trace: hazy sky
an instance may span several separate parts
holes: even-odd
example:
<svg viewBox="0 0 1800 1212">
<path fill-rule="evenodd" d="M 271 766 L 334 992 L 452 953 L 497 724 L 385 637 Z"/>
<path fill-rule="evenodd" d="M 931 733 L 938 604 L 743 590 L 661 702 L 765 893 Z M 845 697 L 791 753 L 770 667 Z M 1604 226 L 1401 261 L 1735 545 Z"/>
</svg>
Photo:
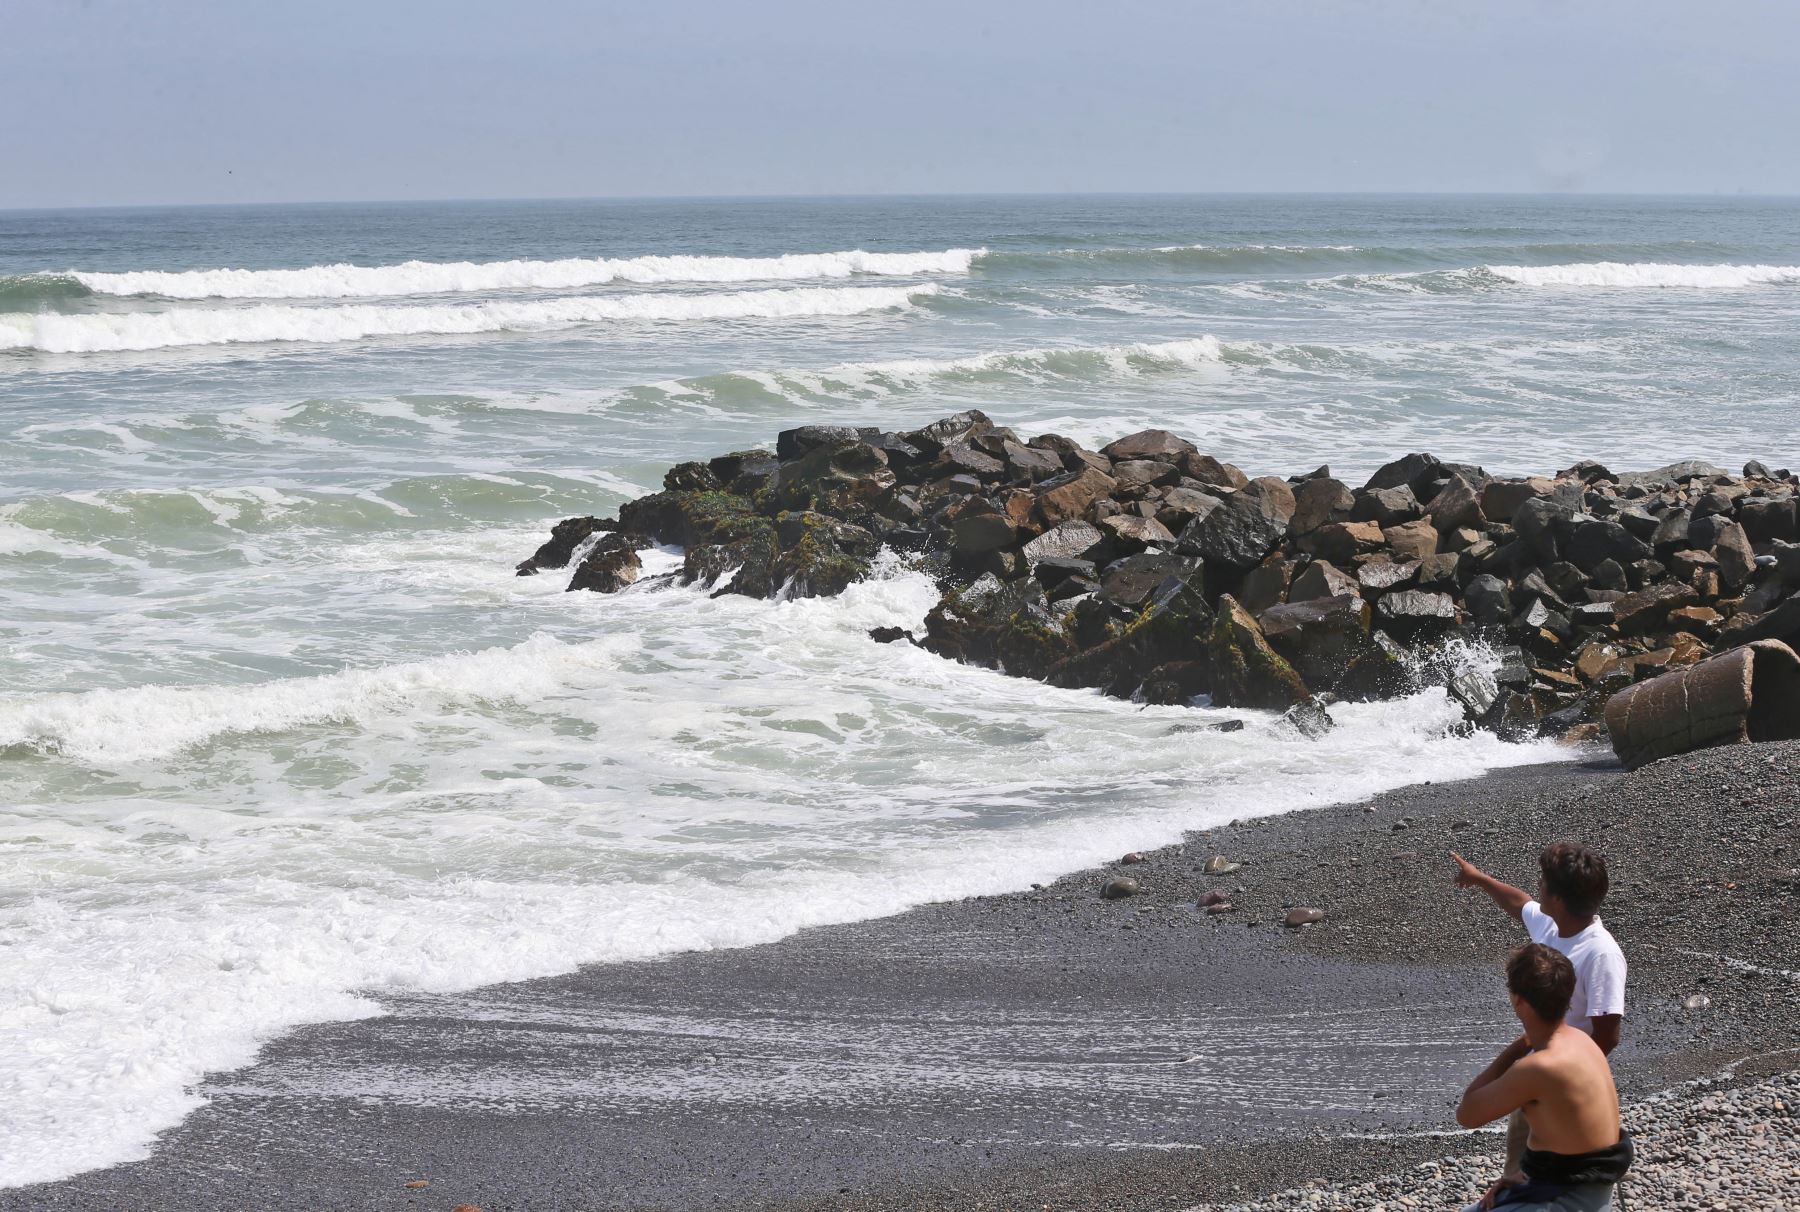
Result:
<svg viewBox="0 0 1800 1212">
<path fill-rule="evenodd" d="M 1315 190 L 1737 192 L 1800 194 L 1800 3 L 1744 0 L 1415 0 L 1031 0 L 663 0 L 630 4 L 591 0 L 0 0 L 0 207 L 235 201 L 906 192 Z"/>
</svg>

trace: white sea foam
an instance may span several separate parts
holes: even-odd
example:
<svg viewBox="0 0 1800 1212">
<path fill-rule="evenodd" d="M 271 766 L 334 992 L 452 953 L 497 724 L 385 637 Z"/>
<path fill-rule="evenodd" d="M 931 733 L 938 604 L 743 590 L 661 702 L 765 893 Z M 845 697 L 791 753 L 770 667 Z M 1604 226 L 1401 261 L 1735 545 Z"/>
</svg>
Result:
<svg viewBox="0 0 1800 1212">
<path fill-rule="evenodd" d="M 277 305 L 95 314 L 0 314 L 0 349 L 24 349 L 62 353 L 103 352 L 262 342 L 348 342 L 372 337 L 557 330 L 604 322 L 691 321 L 767 318 L 839 317 L 909 306 L 914 298 L 935 293 L 938 287 L 929 283 L 903 287 L 802 288 L 704 294 L 654 294 L 431 306 L 354 305 L 331 307 Z"/>
<path fill-rule="evenodd" d="M 324 265 L 295 269 L 256 270 L 232 268 L 167 272 L 159 271 L 105 272 L 71 271 L 67 274 L 95 293 L 123 296 L 148 295 L 179 299 L 234 298 L 363 298 L 518 289 L 565 289 L 611 284 L 719 283 L 846 278 L 861 275 L 899 276 L 929 273 L 966 273 L 985 249 L 959 249 L 890 253 L 856 250 L 789 254 L 771 257 L 669 256 L 450 263 L 413 261 L 388 266 Z"/>
<path fill-rule="evenodd" d="M 810 925 L 883 915 L 923 901 L 1016 888 L 1216 821 L 1363 796 L 1404 780 L 1463 777 L 1549 752 L 1445 732 L 1459 714 L 1440 691 L 1393 703 L 1333 706 L 1339 726 L 1316 744 L 1253 712 L 1240 733 L 1169 734 L 1195 713 L 1056 689 L 866 640 L 871 625 L 916 626 L 936 596 L 928 579 L 892 564 L 839 598 L 774 604 L 683 591 L 564 595 L 552 578 L 489 577 L 585 635 L 605 617 L 609 638 L 571 641 L 545 634 L 506 648 L 244 687 L 140 688 L 3 702 L 4 737 L 52 755 L 16 766 L 108 770 L 113 786 L 143 789 L 84 806 L 79 800 L 0 811 L 0 879 L 29 882 L 36 895 L 0 909 L 12 953 L 0 981 L 0 1116 L 0 1172 L 10 1184 L 39 1181 L 146 1155 L 153 1138 L 202 1102 L 201 1076 L 247 1063 L 263 1040 L 301 1023 L 365 1016 L 382 988 L 450 990 L 565 971 L 579 964 L 769 941 Z M 733 652 L 733 677 L 718 677 L 720 648 Z"/>
<path fill-rule="evenodd" d="M 617 637 L 572 646 L 542 634 L 515 648 L 448 656 L 420 662 L 272 682 L 256 686 L 143 687 L 44 695 L 0 696 L 0 750 L 11 747 L 70 757 L 93 765 L 110 766 L 167 757 L 189 747 L 223 736 L 276 732 L 319 724 L 355 724 L 378 714 L 453 702 L 527 702 L 559 688 L 571 670 L 609 661 L 630 642 Z"/>
<path fill-rule="evenodd" d="M 1529 286 L 1576 287 L 1739 289 L 1755 286 L 1800 283 L 1800 266 L 1758 265 L 1693 265 L 1649 262 L 1643 263 L 1600 262 L 1543 266 L 1488 265 L 1484 271 L 1512 283 Z"/>
</svg>

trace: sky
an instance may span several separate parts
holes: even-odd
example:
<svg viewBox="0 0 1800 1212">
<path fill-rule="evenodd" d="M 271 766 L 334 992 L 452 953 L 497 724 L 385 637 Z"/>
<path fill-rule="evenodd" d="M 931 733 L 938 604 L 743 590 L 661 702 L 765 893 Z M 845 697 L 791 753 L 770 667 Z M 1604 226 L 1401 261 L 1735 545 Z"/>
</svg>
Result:
<svg viewBox="0 0 1800 1212">
<path fill-rule="evenodd" d="M 1788 0 L 1470 0 L 957 0 L 653 0 L 289 0 L 0 0 L 0 207 L 455 198 L 1034 192 L 1541 191 L 1800 194 L 1800 5 Z"/>
</svg>

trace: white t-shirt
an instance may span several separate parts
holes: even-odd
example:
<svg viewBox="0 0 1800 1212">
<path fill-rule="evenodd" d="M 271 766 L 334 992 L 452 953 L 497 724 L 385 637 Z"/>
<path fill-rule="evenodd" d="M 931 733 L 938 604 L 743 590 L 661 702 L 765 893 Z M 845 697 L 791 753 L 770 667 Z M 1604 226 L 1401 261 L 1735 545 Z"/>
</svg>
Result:
<svg viewBox="0 0 1800 1212">
<path fill-rule="evenodd" d="M 1598 916 L 1589 926 L 1573 936 L 1565 937 L 1559 934 L 1555 921 L 1543 911 L 1539 903 L 1533 899 L 1522 908 L 1522 920 L 1532 940 L 1552 947 L 1571 961 L 1576 977 L 1574 993 L 1564 1021 L 1592 1035 L 1594 1017 L 1623 1014 L 1627 966 L 1622 952 Z"/>
</svg>

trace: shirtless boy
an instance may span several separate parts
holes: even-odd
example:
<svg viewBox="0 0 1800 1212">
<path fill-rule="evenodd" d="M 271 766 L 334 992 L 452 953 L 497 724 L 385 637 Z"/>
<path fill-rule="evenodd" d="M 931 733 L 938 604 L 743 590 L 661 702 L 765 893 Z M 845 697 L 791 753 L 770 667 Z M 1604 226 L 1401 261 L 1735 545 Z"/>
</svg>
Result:
<svg viewBox="0 0 1800 1212">
<path fill-rule="evenodd" d="M 1632 1161 L 1631 1141 L 1621 1128 L 1618 1097 L 1606 1058 L 1590 1036 L 1564 1021 L 1576 983 L 1573 965 L 1558 950 L 1534 942 L 1512 950 L 1505 969 L 1513 1010 L 1525 1030 L 1467 1088 L 1456 1112 L 1459 1125 L 1476 1128 L 1520 1110 L 1530 1126 L 1518 1181 L 1505 1180 L 1469 1210 L 1498 1209 L 1507 1212 L 1604 1212 L 1612 1207 L 1613 1189 Z"/>
</svg>

